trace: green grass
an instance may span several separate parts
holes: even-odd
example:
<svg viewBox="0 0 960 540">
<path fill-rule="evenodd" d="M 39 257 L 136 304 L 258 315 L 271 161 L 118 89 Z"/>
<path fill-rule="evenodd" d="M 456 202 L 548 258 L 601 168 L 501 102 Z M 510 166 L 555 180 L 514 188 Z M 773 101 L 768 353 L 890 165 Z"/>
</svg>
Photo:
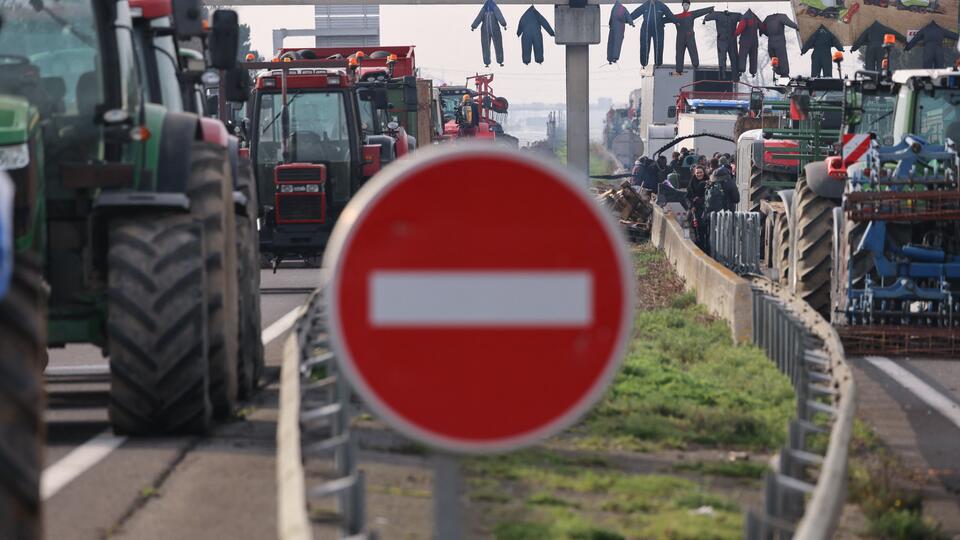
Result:
<svg viewBox="0 0 960 540">
<path fill-rule="evenodd" d="M 508 518 L 494 526 L 494 536 L 499 539 L 532 538 L 552 539 L 664 537 L 689 539 L 710 538 L 732 539 L 740 537 L 742 524 L 737 504 L 719 494 L 712 492 L 693 480 L 662 474 L 630 474 L 596 463 L 596 459 L 535 449 L 499 456 L 470 459 L 466 464 L 471 486 L 471 499 L 482 500 L 493 493 L 516 493 L 524 504 L 523 509 L 501 512 Z M 692 511 L 705 506 L 711 507 L 714 515 L 695 515 Z"/>
<path fill-rule="evenodd" d="M 608 175 L 613 173 L 618 165 L 614 161 L 610 160 L 606 157 L 605 153 L 601 152 L 601 147 L 596 143 L 591 143 L 589 157 L 589 175 Z M 556 151 L 556 155 L 559 161 L 565 165 L 567 162 L 567 150 L 565 145 L 561 145 Z"/>
<path fill-rule="evenodd" d="M 596 440 L 610 439 L 642 448 L 684 448 L 692 445 L 757 450 L 776 448 L 784 441 L 787 423 L 794 409 L 793 393 L 788 381 L 757 347 L 732 345 L 726 322 L 709 317 L 701 306 L 691 305 L 692 297 L 682 295 L 675 298 L 671 308 L 638 312 L 635 321 L 635 338 L 620 373 L 606 396 L 575 431 Z"/>
</svg>

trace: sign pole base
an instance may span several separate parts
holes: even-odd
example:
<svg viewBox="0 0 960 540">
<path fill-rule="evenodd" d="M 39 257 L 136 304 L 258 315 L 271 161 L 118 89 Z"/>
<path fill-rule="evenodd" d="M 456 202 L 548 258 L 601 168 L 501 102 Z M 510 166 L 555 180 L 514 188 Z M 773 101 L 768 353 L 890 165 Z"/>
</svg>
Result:
<svg viewBox="0 0 960 540">
<path fill-rule="evenodd" d="M 465 516 L 462 502 L 463 486 L 463 479 L 460 458 L 451 454 L 443 453 L 438 453 L 433 455 L 434 469 L 434 485 L 433 490 L 434 512 L 434 540 L 461 540 L 465 538 L 464 527 Z"/>
</svg>

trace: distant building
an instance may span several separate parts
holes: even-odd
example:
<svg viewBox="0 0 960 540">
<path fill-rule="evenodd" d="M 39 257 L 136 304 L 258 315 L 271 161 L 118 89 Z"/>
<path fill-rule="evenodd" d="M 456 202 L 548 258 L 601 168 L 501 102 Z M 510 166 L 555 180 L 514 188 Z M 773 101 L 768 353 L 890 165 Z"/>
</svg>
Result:
<svg viewBox="0 0 960 540">
<path fill-rule="evenodd" d="M 370 46 L 380 46 L 379 26 L 380 20 L 380 12 L 379 5 L 315 5 L 315 27 L 316 33 L 315 42 L 317 47 Z"/>
<path fill-rule="evenodd" d="M 612 98 L 606 97 L 598 97 L 596 103 L 596 108 L 603 108 L 608 109 L 612 106 L 613 102 Z"/>
</svg>

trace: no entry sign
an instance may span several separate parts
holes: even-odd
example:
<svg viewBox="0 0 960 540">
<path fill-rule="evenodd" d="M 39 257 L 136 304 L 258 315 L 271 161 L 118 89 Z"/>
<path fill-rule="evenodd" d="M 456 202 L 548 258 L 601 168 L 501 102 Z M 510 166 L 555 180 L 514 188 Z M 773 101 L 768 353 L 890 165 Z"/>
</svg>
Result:
<svg viewBox="0 0 960 540">
<path fill-rule="evenodd" d="M 620 363 L 632 325 L 632 269 L 617 227 L 565 170 L 514 151 L 492 147 L 451 147 L 423 151 L 386 169 L 355 197 L 335 227 L 324 265 L 333 271 L 327 297 L 331 339 L 345 375 L 374 412 L 404 434 L 437 448 L 460 452 L 479 452 L 511 449 L 527 445 L 567 427 L 601 396 Z"/>
</svg>

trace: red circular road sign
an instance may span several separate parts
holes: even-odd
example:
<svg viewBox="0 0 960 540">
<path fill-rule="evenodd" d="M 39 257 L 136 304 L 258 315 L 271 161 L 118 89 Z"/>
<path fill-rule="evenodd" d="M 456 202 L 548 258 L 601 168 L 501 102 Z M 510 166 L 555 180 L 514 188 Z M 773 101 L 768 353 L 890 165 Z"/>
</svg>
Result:
<svg viewBox="0 0 960 540">
<path fill-rule="evenodd" d="M 457 452 L 478 452 L 515 449 L 555 433 L 570 425 L 601 396 L 623 357 L 632 324 L 632 269 L 618 228 L 565 169 L 515 151 L 487 146 L 469 148 L 453 146 L 424 150 L 387 168 L 358 193 L 335 226 L 324 264 L 333 271 L 327 294 L 330 337 L 343 373 L 372 410 L 401 432 L 434 447 Z"/>
</svg>

